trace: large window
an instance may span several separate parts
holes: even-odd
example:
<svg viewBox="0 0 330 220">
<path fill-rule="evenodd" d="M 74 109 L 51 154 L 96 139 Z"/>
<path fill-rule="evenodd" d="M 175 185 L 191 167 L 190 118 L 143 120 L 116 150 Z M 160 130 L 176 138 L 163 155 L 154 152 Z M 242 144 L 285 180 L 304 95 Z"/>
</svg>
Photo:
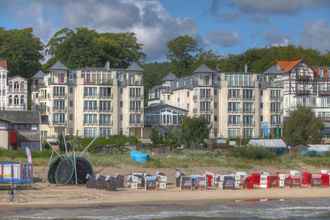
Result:
<svg viewBox="0 0 330 220">
<path fill-rule="evenodd" d="M 84 114 L 84 124 L 97 124 L 97 115 L 95 114 Z"/>
<path fill-rule="evenodd" d="M 101 87 L 100 90 L 100 96 L 103 97 L 111 97 L 111 87 Z"/>
<path fill-rule="evenodd" d="M 97 95 L 97 87 L 84 87 L 84 97 L 96 97 Z"/>
<path fill-rule="evenodd" d="M 238 102 L 228 102 L 228 112 L 239 112 L 240 110 L 240 103 Z"/>
<path fill-rule="evenodd" d="M 112 128 L 100 128 L 100 136 L 104 137 L 108 137 L 111 136 L 111 132 L 112 134 L 111 129 Z"/>
<path fill-rule="evenodd" d="M 251 115 L 244 115 L 243 118 L 243 125 L 246 126 L 252 126 L 253 124 L 253 116 Z"/>
<path fill-rule="evenodd" d="M 243 89 L 243 99 L 253 99 L 253 90 L 251 89 Z"/>
<path fill-rule="evenodd" d="M 110 125 L 111 123 L 111 115 L 109 114 L 100 114 L 100 120 L 99 118 L 100 125 Z"/>
<path fill-rule="evenodd" d="M 130 97 L 141 97 L 141 88 L 130 88 L 129 93 Z"/>
<path fill-rule="evenodd" d="M 132 111 L 139 112 L 141 109 L 141 101 L 130 101 L 130 111 Z"/>
<path fill-rule="evenodd" d="M 238 128 L 229 128 L 228 131 L 228 137 L 231 138 L 236 138 L 240 136 L 240 129 Z"/>
<path fill-rule="evenodd" d="M 271 90 L 271 98 L 273 99 L 277 99 L 281 97 L 281 95 L 280 90 Z"/>
<path fill-rule="evenodd" d="M 281 110 L 281 105 L 280 104 L 282 103 L 278 102 L 272 102 L 271 105 L 271 112 L 274 113 L 279 113 Z"/>
<path fill-rule="evenodd" d="M 96 137 L 97 133 L 97 129 L 95 128 L 88 127 L 84 128 L 84 137 L 91 137 L 89 138 L 93 137 Z"/>
<path fill-rule="evenodd" d="M 96 111 L 97 109 L 97 101 L 87 100 L 89 101 L 84 101 L 84 110 L 87 111 Z"/>
<path fill-rule="evenodd" d="M 231 125 L 239 125 L 240 123 L 240 115 L 229 115 L 228 118 L 228 124 Z"/>
<path fill-rule="evenodd" d="M 137 123 L 141 123 L 141 115 L 139 114 L 130 114 L 129 122 L 133 124 Z"/>
<path fill-rule="evenodd" d="M 253 137 L 253 128 L 244 128 L 243 131 L 243 135 L 245 138 L 249 138 Z"/>
<path fill-rule="evenodd" d="M 99 104 L 99 108 L 100 112 L 110 112 L 111 110 L 111 101 L 100 101 Z"/>
<path fill-rule="evenodd" d="M 55 86 L 53 89 L 53 94 L 55 97 L 58 96 L 64 96 L 65 94 L 65 87 L 61 86 Z"/>
<path fill-rule="evenodd" d="M 56 124 L 63 124 L 65 121 L 65 114 L 63 113 L 57 113 L 53 114 L 53 122 Z"/>
<path fill-rule="evenodd" d="M 59 110 L 64 110 L 65 106 L 65 104 L 64 100 L 54 100 L 54 109 Z"/>
<path fill-rule="evenodd" d="M 203 98 L 209 98 L 210 96 L 210 92 L 211 94 L 210 89 L 200 89 L 200 97 Z"/>
<path fill-rule="evenodd" d="M 245 113 L 249 113 L 253 112 L 253 103 L 249 102 L 244 102 L 243 105 L 243 112 Z"/>
<path fill-rule="evenodd" d="M 200 111 L 203 112 L 209 112 L 210 110 L 210 102 L 206 101 L 202 102 L 200 102 Z"/>
<path fill-rule="evenodd" d="M 240 90 L 238 89 L 229 89 L 228 92 L 228 98 L 240 98 Z"/>
<path fill-rule="evenodd" d="M 280 125 L 281 123 L 281 116 L 279 115 L 272 115 L 271 118 L 271 125 Z"/>
</svg>

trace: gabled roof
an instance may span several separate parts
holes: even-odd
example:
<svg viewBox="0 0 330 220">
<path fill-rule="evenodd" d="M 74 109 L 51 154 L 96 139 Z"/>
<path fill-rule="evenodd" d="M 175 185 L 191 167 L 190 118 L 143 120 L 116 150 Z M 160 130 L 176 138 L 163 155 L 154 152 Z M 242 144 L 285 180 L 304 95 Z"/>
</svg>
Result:
<svg viewBox="0 0 330 220">
<path fill-rule="evenodd" d="M 32 79 L 43 79 L 43 78 L 45 75 L 45 73 L 40 70 L 36 73 L 36 74 L 32 76 Z"/>
<path fill-rule="evenodd" d="M 213 73 L 217 71 L 215 71 L 210 69 L 207 65 L 203 64 L 199 66 L 193 73 Z"/>
<path fill-rule="evenodd" d="M 0 58 L 0 68 L 7 69 L 7 60 L 1 60 Z"/>
<path fill-rule="evenodd" d="M 39 124 L 40 122 L 39 112 L 33 111 L 0 111 L 0 120 L 7 121 L 7 122 L 21 124 L 19 123 L 26 124 Z"/>
<path fill-rule="evenodd" d="M 146 107 L 145 108 L 146 113 L 148 111 L 150 111 L 156 109 L 160 109 L 169 108 L 184 112 L 189 112 L 185 109 L 184 109 L 174 106 L 163 103 L 159 103 L 155 104 L 152 104 Z"/>
<path fill-rule="evenodd" d="M 174 74 L 170 72 L 171 73 L 169 73 L 161 80 L 166 81 L 173 81 L 177 79 L 177 78 Z"/>
<path fill-rule="evenodd" d="M 136 62 L 132 62 L 134 63 L 131 63 L 127 69 L 127 71 L 130 71 L 143 72 L 143 70 Z"/>
<path fill-rule="evenodd" d="M 290 71 L 296 66 L 303 61 L 301 60 L 303 59 L 297 59 L 299 60 L 294 60 L 288 61 L 290 60 L 285 60 L 277 61 L 277 64 L 281 70 L 282 71 L 286 73 Z"/>
<path fill-rule="evenodd" d="M 49 69 L 54 70 L 68 70 L 68 68 L 67 67 L 63 65 L 64 64 L 59 61 L 57 61 L 54 65 L 49 68 Z"/>
</svg>

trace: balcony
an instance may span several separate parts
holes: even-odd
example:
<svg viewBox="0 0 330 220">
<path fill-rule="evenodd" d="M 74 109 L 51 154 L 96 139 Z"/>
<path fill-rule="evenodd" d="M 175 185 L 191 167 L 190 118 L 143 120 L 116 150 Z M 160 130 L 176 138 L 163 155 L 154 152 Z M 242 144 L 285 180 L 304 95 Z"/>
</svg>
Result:
<svg viewBox="0 0 330 220">
<path fill-rule="evenodd" d="M 141 113 L 142 111 L 141 107 L 140 109 L 130 109 L 130 112 L 135 113 Z"/>
<path fill-rule="evenodd" d="M 84 108 L 84 112 L 97 112 L 98 110 L 98 108 L 91 108 L 93 109 L 88 108 Z"/>
<path fill-rule="evenodd" d="M 243 101 L 246 100 L 254 100 L 255 98 L 254 94 L 253 96 L 245 96 L 247 97 L 244 96 L 242 97 Z"/>
<path fill-rule="evenodd" d="M 113 110 L 113 109 L 111 106 L 110 108 L 106 108 L 102 109 L 100 107 L 99 112 L 105 113 L 103 112 L 112 112 Z"/>
<path fill-rule="evenodd" d="M 113 94 L 107 95 L 101 95 L 101 93 L 98 97 L 101 99 L 112 99 L 113 98 Z"/>
<path fill-rule="evenodd" d="M 242 109 L 240 108 L 238 109 L 228 109 L 228 113 L 241 113 L 242 111 Z"/>
<path fill-rule="evenodd" d="M 205 100 L 210 101 L 214 98 L 211 96 L 199 96 L 200 101 L 201 100 Z"/>
<path fill-rule="evenodd" d="M 272 96 L 270 97 L 271 101 L 281 101 L 283 98 L 284 97 L 278 96 Z"/>
<path fill-rule="evenodd" d="M 297 76 L 296 79 L 298 81 L 312 81 L 313 80 L 311 76 Z"/>
<path fill-rule="evenodd" d="M 67 110 L 67 108 L 59 108 L 53 107 L 52 110 L 54 112 L 66 112 Z"/>
<path fill-rule="evenodd" d="M 67 126 L 67 123 L 64 121 L 54 121 L 51 123 L 55 126 Z"/>
<path fill-rule="evenodd" d="M 308 90 L 296 90 L 296 95 L 299 96 L 306 96 L 311 95 L 311 92 Z"/>
<path fill-rule="evenodd" d="M 242 96 L 238 95 L 240 96 L 228 96 L 228 100 L 241 100 L 242 98 Z"/>
<path fill-rule="evenodd" d="M 99 123 L 96 121 L 88 122 L 90 121 L 84 121 L 83 124 L 85 126 L 97 126 Z"/>
<path fill-rule="evenodd" d="M 130 120 L 129 125 L 131 127 L 143 127 L 144 125 L 143 121 L 137 122 L 133 122 L 135 121 L 131 122 Z"/>
<path fill-rule="evenodd" d="M 330 90 L 320 90 L 319 93 L 320 96 L 330 96 Z"/>
<path fill-rule="evenodd" d="M 113 80 L 89 80 L 91 81 L 84 80 L 84 85 L 113 85 Z"/>
<path fill-rule="evenodd" d="M 67 94 L 53 94 L 53 98 L 60 98 L 64 99 L 67 98 Z"/>
<path fill-rule="evenodd" d="M 324 122 L 330 122 L 330 116 L 318 116 L 318 120 L 319 119 Z"/>
</svg>

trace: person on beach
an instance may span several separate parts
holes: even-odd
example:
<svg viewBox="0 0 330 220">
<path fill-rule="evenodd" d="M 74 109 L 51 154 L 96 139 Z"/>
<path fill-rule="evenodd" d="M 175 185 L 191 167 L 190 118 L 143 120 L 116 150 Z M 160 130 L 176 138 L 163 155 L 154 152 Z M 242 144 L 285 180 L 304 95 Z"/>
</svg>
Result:
<svg viewBox="0 0 330 220">
<path fill-rule="evenodd" d="M 176 169 L 176 187 L 180 187 L 181 178 L 184 174 L 177 168 Z"/>
</svg>

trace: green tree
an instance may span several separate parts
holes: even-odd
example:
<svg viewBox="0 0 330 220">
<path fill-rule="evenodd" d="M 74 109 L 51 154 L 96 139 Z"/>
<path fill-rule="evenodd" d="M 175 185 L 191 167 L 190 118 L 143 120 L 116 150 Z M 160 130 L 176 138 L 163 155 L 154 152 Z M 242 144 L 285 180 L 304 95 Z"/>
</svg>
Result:
<svg viewBox="0 0 330 220">
<path fill-rule="evenodd" d="M 191 118 L 186 116 L 183 120 L 181 127 L 182 137 L 181 137 L 184 144 L 188 147 L 193 147 L 193 148 L 205 142 L 203 141 L 209 137 L 209 127 L 207 122 L 205 119 L 196 117 Z"/>
<path fill-rule="evenodd" d="M 34 36 L 32 28 L 20 29 L 7 30 L 0 28 L 0 59 L 6 59 L 8 62 L 9 75 L 19 75 L 28 78 L 34 74 L 41 69 L 41 65 L 39 61 L 43 58 L 42 54 L 43 46 L 39 38 Z"/>
<path fill-rule="evenodd" d="M 172 70 L 175 74 L 179 76 L 183 76 L 191 73 L 192 69 L 192 66 L 201 50 L 198 46 L 198 43 L 196 39 L 192 37 L 187 35 L 183 35 L 171 40 L 167 43 L 168 50 L 167 57 L 171 63 L 172 65 Z"/>
<path fill-rule="evenodd" d="M 155 128 L 153 128 L 151 132 L 151 134 L 150 138 L 153 144 L 156 145 L 163 144 L 163 137 L 160 132 L 159 129 Z"/>
<path fill-rule="evenodd" d="M 55 33 L 49 41 L 47 45 L 51 54 L 53 55 L 53 59 L 49 60 L 49 63 L 53 63 L 60 60 L 67 66 L 71 68 L 80 68 L 88 66 L 95 67 L 103 66 L 109 60 L 111 67 L 126 67 L 133 61 L 138 61 L 145 57 L 142 51 L 142 45 L 138 43 L 134 33 L 99 33 L 93 30 L 85 28 L 78 28 L 74 30 L 64 28 Z M 46 67 L 51 65 L 47 64 Z"/>
<path fill-rule="evenodd" d="M 298 107 L 298 109 L 290 113 L 288 119 L 284 122 L 284 126 L 283 133 L 285 141 L 289 144 L 294 146 L 301 144 L 311 144 L 320 143 L 321 139 L 321 130 L 323 127 L 323 123 L 317 118 L 315 116 L 311 109 L 306 107 Z"/>
</svg>

